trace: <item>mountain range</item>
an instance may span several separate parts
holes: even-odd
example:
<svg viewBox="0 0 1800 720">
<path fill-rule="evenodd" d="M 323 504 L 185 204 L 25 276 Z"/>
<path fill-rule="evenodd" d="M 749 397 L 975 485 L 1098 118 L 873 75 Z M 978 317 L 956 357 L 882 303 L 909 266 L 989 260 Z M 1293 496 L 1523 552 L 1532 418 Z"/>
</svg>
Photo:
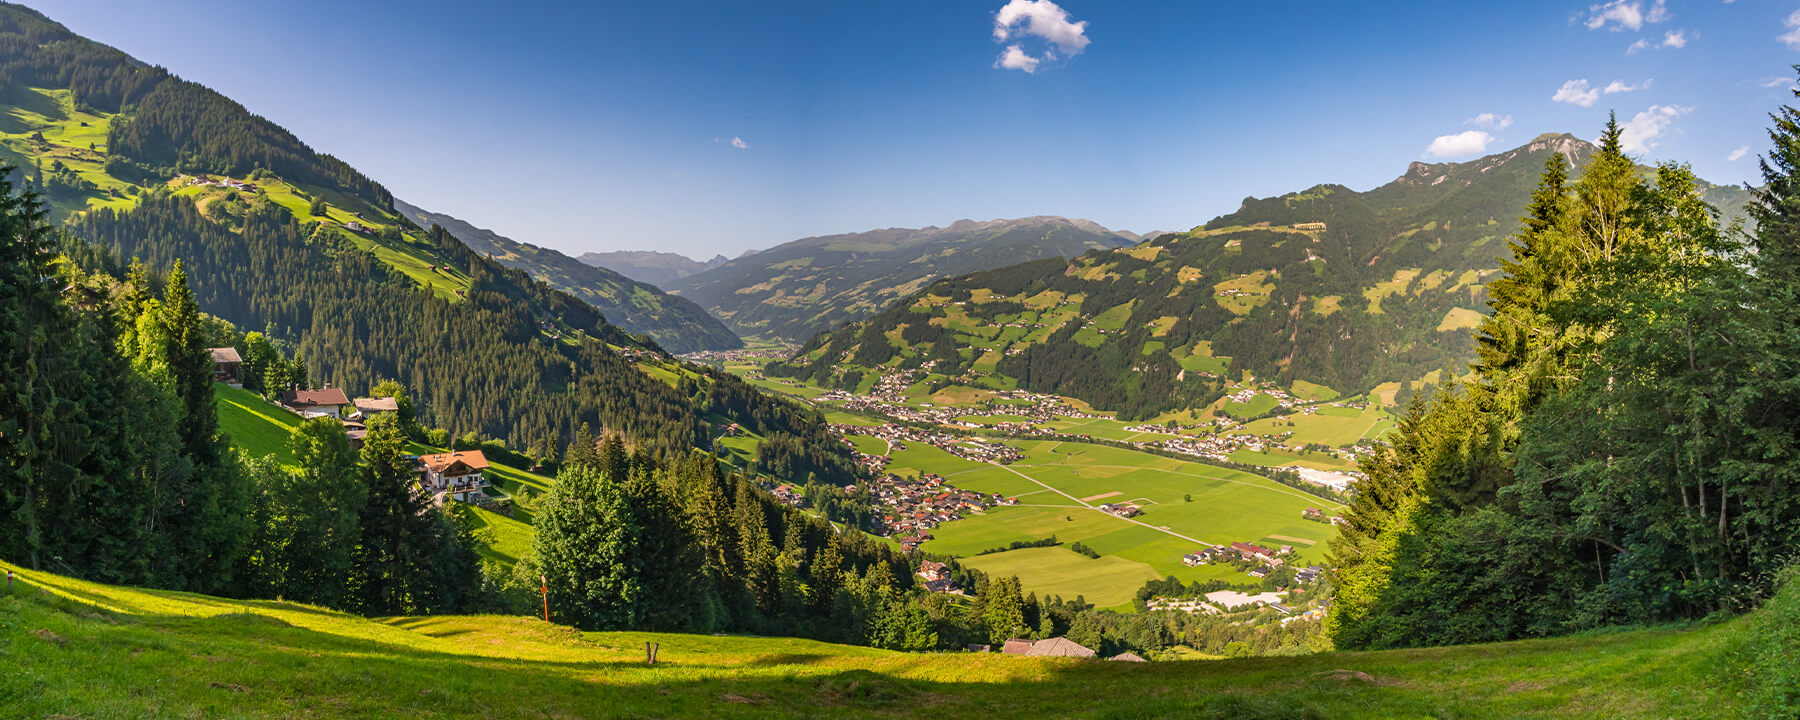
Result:
<svg viewBox="0 0 1800 720">
<path fill-rule="evenodd" d="M 822 459 L 844 455 L 825 438 L 817 415 L 766 397 L 729 375 L 671 371 L 659 334 L 676 347 L 735 346 L 736 338 L 690 303 L 652 288 L 492 234 L 470 233 L 447 215 L 430 214 L 427 228 L 402 215 L 389 190 L 342 160 L 315 150 L 287 130 L 206 87 L 83 37 L 30 8 L 0 2 L 0 157 L 15 167 L 10 179 L 40 193 L 49 217 L 71 235 L 70 252 L 85 265 L 119 276 L 134 257 L 155 275 L 181 265 L 202 311 L 267 336 L 303 360 L 310 381 L 361 393 L 383 380 L 397 380 L 413 394 L 420 422 L 547 455 L 565 446 L 583 424 L 661 447 L 711 449 L 714 419 L 775 432 L 771 419 Z M 602 287 L 645 304 L 600 311 L 591 303 Z M 549 285 L 503 261 L 550 276 Z M 650 335 L 631 335 L 607 317 Z M 460 242 L 446 224 L 475 239 Z"/>
<path fill-rule="evenodd" d="M 610 269 L 627 277 L 660 287 L 669 287 L 680 279 L 724 264 L 729 261 L 724 255 L 715 255 L 711 260 L 699 261 L 677 253 L 654 251 L 612 251 L 583 253 L 578 259 L 588 265 Z"/>
<path fill-rule="evenodd" d="M 742 335 L 797 339 L 875 314 L 940 277 L 999 267 L 1027 260 L 1071 257 L 1090 250 L 1122 247 L 1140 240 L 1136 234 L 1111 230 L 1090 221 L 1052 216 L 1038 216 L 985 222 L 961 220 L 944 227 L 892 228 L 855 233 L 804 238 L 735 259 L 705 271 L 677 279 L 666 288 L 696 301 Z"/>
<path fill-rule="evenodd" d="M 1486 283 L 1497 271 L 1521 212 L 1550 153 L 1561 153 L 1579 168 L 1596 147 L 1569 134 L 1544 134 L 1519 147 L 1463 163 L 1413 163 L 1395 180 L 1365 192 L 1328 184 L 1272 198 L 1247 198 L 1239 209 L 1187 232 L 1163 234 L 1133 247 L 1092 250 L 1070 260 L 1053 258 L 937 280 L 867 320 L 812 337 L 792 360 L 772 365 L 769 371 L 853 388 L 889 368 L 926 368 L 943 383 L 1025 388 L 1074 396 L 1132 418 L 1204 406 L 1244 373 L 1279 382 L 1310 381 L 1348 393 L 1460 374 L 1474 352 L 1467 332 L 1486 311 Z M 1730 218 L 1739 218 L 1749 194 L 1741 187 L 1706 185 L 1705 197 Z"/>
<path fill-rule="evenodd" d="M 646 334 L 667 350 L 677 353 L 705 350 L 721 350 L 742 347 L 742 340 L 691 300 L 666 293 L 650 282 L 636 280 L 616 271 L 582 262 L 554 250 L 520 242 L 445 214 L 426 211 L 396 198 L 394 209 L 421 227 L 442 226 L 462 243 L 508 267 L 525 270 L 535 278 L 591 304 L 611 322 L 629 332 Z"/>
</svg>

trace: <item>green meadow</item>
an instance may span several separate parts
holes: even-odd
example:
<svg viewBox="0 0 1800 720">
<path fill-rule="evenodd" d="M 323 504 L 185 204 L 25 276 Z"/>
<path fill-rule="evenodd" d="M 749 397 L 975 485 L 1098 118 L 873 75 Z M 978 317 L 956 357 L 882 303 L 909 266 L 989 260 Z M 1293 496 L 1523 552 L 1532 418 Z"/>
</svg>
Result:
<svg viewBox="0 0 1800 720">
<path fill-rule="evenodd" d="M 1710 624 L 1459 647 L 1223 660 L 1176 660 L 1139 664 L 965 653 L 910 654 L 787 638 L 578 631 L 523 617 L 469 616 L 367 618 L 282 601 L 240 600 L 102 585 L 6 565 L 19 573 L 15 588 L 0 593 L 1 716 L 25 718 L 638 718 L 663 717 L 938 718 L 944 720 L 1044 717 L 1095 719 L 1168 718 L 1211 720 L 1445 718 L 1555 718 L 1559 719 L 1780 717 L 1779 662 L 1797 652 L 1790 635 L 1766 635 L 1800 615 L 1800 594 L 1791 590 L 1751 616 Z M 658 664 L 643 662 L 646 642 L 659 643 Z M 1755 646 L 1761 637 L 1788 638 Z"/>
</svg>

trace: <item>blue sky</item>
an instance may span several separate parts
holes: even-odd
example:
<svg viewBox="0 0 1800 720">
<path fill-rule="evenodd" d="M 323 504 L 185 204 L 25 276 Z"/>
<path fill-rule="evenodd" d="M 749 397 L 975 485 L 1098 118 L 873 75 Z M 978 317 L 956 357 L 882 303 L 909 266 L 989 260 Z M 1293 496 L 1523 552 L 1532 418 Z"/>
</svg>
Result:
<svg viewBox="0 0 1800 720">
<path fill-rule="evenodd" d="M 1071 215 L 1138 232 L 1188 228 L 1235 208 L 1244 196 L 1270 196 L 1329 181 L 1364 190 L 1396 177 L 1414 160 L 1464 159 L 1517 146 L 1544 131 L 1596 137 L 1609 109 L 1633 127 L 1633 149 L 1648 160 L 1682 160 L 1716 183 L 1754 180 L 1768 113 L 1786 101 L 1800 51 L 1800 4 L 1746 0 L 1472 3 L 1249 3 L 1008 0 L 789 2 L 506 3 L 312 0 L 308 2 L 40 0 L 33 5 L 75 31 L 209 85 L 368 173 L 408 202 L 567 253 L 634 248 L 731 255 L 809 235 L 1042 214 Z"/>
</svg>

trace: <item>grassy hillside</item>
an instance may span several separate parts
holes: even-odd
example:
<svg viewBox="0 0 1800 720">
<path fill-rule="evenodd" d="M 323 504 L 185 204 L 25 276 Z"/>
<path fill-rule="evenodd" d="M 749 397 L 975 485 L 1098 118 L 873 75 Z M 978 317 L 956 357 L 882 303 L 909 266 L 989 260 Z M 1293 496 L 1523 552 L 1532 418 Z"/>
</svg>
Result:
<svg viewBox="0 0 1800 720">
<path fill-rule="evenodd" d="M 523 270 L 539 280 L 589 303 L 602 312 L 608 321 L 630 332 L 646 334 L 670 352 L 736 349 L 744 343 L 693 301 L 666 293 L 647 282 L 640 282 L 603 267 L 589 265 L 551 249 L 516 241 L 445 214 L 429 212 L 395 199 L 396 210 L 422 227 L 439 224 L 464 244 L 506 266 Z"/>
<path fill-rule="evenodd" d="M 94 584 L 46 573 L 20 570 L 15 590 L 0 597 L 0 706 L 7 717 L 349 717 L 353 718 L 896 717 L 975 718 L 1042 716 L 1092 718 L 1593 718 L 1744 717 L 1769 698 L 1779 652 L 1794 653 L 1792 634 L 1771 633 L 1771 624 L 1793 619 L 1800 600 L 1793 591 L 1758 616 L 1705 627 L 1644 630 L 1546 640 L 1423 650 L 1141 664 L 963 654 L 913 655 L 792 639 L 628 633 L 583 633 L 525 618 L 474 616 L 364 619 L 314 607 L 271 601 L 242 601 Z M 661 643 L 658 665 L 643 664 L 644 642 Z"/>
<path fill-rule="evenodd" d="M 802 239 L 734 259 L 717 267 L 678 279 L 666 288 L 700 303 L 742 335 L 800 339 L 848 321 L 865 318 L 923 287 L 934 278 L 1005 266 L 1025 260 L 1074 256 L 1091 249 L 1120 247 L 1136 240 L 1136 235 L 1111 231 L 1088 221 L 1053 216 L 982 222 L 963 220 L 942 228 L 890 229 Z"/>
<path fill-rule="evenodd" d="M 1135 419 L 1207 405 L 1244 374 L 1286 386 L 1303 381 L 1355 395 L 1387 382 L 1411 383 L 1433 373 L 1459 374 L 1474 352 L 1468 331 L 1486 311 L 1486 289 L 1546 159 L 1556 151 L 1585 163 L 1594 147 L 1569 135 L 1543 135 L 1525 146 L 1464 163 L 1414 164 L 1399 179 L 1364 193 L 1329 184 L 1274 198 L 1248 199 L 1239 210 L 1187 232 L 1162 235 L 1130 248 L 1087 253 L 1071 261 L 1041 260 L 939 281 L 871 318 L 811 339 L 788 364 L 770 372 L 846 387 L 875 373 L 927 367 L 952 382 L 990 388 L 1021 388 L 1072 396 Z M 1740 215 L 1746 193 L 1740 188 L 1707 186 L 1707 197 L 1729 215 Z"/>
</svg>

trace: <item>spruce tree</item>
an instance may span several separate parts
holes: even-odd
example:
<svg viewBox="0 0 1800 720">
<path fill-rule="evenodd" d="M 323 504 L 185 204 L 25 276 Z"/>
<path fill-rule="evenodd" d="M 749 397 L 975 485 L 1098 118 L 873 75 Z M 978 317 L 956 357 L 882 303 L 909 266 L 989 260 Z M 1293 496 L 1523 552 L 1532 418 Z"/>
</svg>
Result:
<svg viewBox="0 0 1800 720">
<path fill-rule="evenodd" d="M 364 613 L 378 615 L 398 615 L 429 610 L 435 582 L 431 566 L 436 511 L 414 486 L 415 463 L 406 457 L 405 440 L 396 417 L 384 413 L 370 419 L 364 443 L 360 451 L 362 477 L 367 499 L 359 515 L 360 539 L 354 555 L 355 571 L 354 589 L 356 606 Z"/>
</svg>

